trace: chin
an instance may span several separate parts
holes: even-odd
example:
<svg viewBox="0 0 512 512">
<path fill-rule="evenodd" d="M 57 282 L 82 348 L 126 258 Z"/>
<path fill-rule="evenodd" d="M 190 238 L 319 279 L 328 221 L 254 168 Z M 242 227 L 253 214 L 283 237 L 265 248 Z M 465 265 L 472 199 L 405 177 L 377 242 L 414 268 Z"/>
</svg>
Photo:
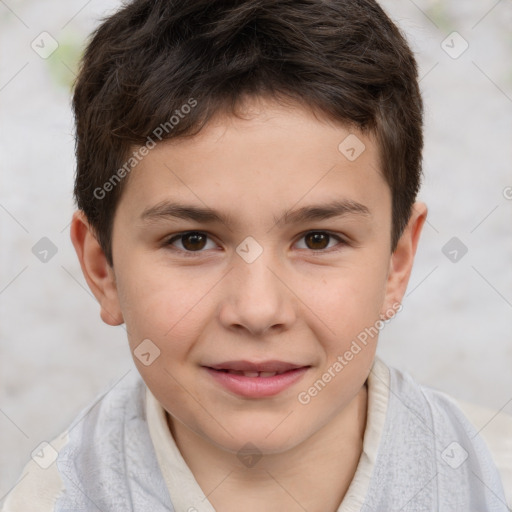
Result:
<svg viewBox="0 0 512 512">
<path fill-rule="evenodd" d="M 266 422 L 254 420 L 249 422 L 237 421 L 236 424 L 231 423 L 227 424 L 227 428 L 231 436 L 223 431 L 221 436 L 217 436 L 213 437 L 207 433 L 204 434 L 208 441 L 215 444 L 220 448 L 238 455 L 240 451 L 251 451 L 251 446 L 255 452 L 263 454 L 277 454 L 285 452 L 297 446 L 307 439 L 307 435 L 302 427 L 298 433 L 291 425 L 278 424 L 282 419 L 273 423 L 272 427 Z"/>
</svg>

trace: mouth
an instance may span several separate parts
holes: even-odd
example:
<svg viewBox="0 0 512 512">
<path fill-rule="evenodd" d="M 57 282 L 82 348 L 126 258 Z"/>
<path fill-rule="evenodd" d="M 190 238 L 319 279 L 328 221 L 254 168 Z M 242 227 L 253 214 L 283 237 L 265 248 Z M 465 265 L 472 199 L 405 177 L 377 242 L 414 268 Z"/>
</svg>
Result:
<svg viewBox="0 0 512 512">
<path fill-rule="evenodd" d="M 213 365 L 203 366 L 214 380 L 218 384 L 234 394 L 248 398 L 262 398 L 277 395 L 300 380 L 311 366 L 273 360 L 258 363 L 247 361 L 230 361 Z"/>
</svg>

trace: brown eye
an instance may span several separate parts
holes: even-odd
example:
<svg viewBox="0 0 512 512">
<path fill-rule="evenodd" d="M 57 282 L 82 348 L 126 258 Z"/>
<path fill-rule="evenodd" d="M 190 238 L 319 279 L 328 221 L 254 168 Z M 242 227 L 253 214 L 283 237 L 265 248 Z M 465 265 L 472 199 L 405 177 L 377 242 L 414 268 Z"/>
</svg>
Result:
<svg viewBox="0 0 512 512">
<path fill-rule="evenodd" d="M 300 249 L 318 252 L 319 255 L 330 253 L 343 248 L 349 244 L 344 239 L 337 235 L 329 232 L 319 231 L 309 231 L 300 238 L 296 244 L 296 247 Z"/>
<path fill-rule="evenodd" d="M 188 233 L 181 236 L 182 242 L 184 248 L 190 251 L 195 251 L 203 249 L 206 246 L 207 236 L 201 233 L 191 232 L 193 233 Z"/>
<path fill-rule="evenodd" d="M 314 250 L 319 250 L 324 249 L 328 246 L 330 237 L 327 233 L 316 232 L 312 232 L 305 235 L 305 239 L 307 247 Z"/>
<path fill-rule="evenodd" d="M 166 245 L 171 246 L 186 255 L 195 252 L 197 253 L 204 252 L 203 249 L 210 249 L 215 247 L 215 243 L 209 239 L 209 237 L 206 233 L 198 232 L 184 232 L 173 237 L 166 242 Z"/>
</svg>

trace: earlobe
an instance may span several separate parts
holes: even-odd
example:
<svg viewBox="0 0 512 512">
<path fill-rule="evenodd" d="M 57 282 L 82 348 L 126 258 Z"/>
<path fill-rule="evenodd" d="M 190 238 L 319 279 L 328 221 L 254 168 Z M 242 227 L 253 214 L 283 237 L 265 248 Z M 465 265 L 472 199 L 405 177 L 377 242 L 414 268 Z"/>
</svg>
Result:
<svg viewBox="0 0 512 512">
<path fill-rule="evenodd" d="M 71 239 L 81 265 L 82 271 L 89 287 L 101 306 L 101 317 L 103 321 L 109 325 L 115 326 L 123 323 L 123 316 L 120 307 L 114 273 L 112 267 L 109 265 L 103 250 L 98 242 L 93 230 L 87 220 L 85 214 L 81 211 L 76 211 L 73 216 L 71 224 L 70 233 Z"/>
<path fill-rule="evenodd" d="M 411 216 L 407 225 L 402 234 L 395 250 L 391 256 L 388 276 L 383 311 L 388 311 L 401 302 L 406 290 L 409 280 L 414 260 L 422 229 L 427 216 L 427 206 L 421 202 L 416 202 L 413 206 Z M 383 317 L 387 317 L 386 313 L 382 313 Z"/>
</svg>

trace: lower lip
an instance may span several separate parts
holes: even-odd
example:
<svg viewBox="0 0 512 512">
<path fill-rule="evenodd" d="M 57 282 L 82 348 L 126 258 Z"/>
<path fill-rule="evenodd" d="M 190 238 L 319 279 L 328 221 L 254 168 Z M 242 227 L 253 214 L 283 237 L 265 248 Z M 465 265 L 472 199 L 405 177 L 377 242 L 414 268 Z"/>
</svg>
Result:
<svg viewBox="0 0 512 512">
<path fill-rule="evenodd" d="M 211 368 L 204 367 L 214 379 L 228 390 L 239 395 L 250 398 L 257 398 L 268 397 L 276 395 L 290 387 L 301 379 L 308 369 L 308 367 L 300 368 L 270 377 L 247 377 L 240 375 L 215 370 Z"/>
</svg>

